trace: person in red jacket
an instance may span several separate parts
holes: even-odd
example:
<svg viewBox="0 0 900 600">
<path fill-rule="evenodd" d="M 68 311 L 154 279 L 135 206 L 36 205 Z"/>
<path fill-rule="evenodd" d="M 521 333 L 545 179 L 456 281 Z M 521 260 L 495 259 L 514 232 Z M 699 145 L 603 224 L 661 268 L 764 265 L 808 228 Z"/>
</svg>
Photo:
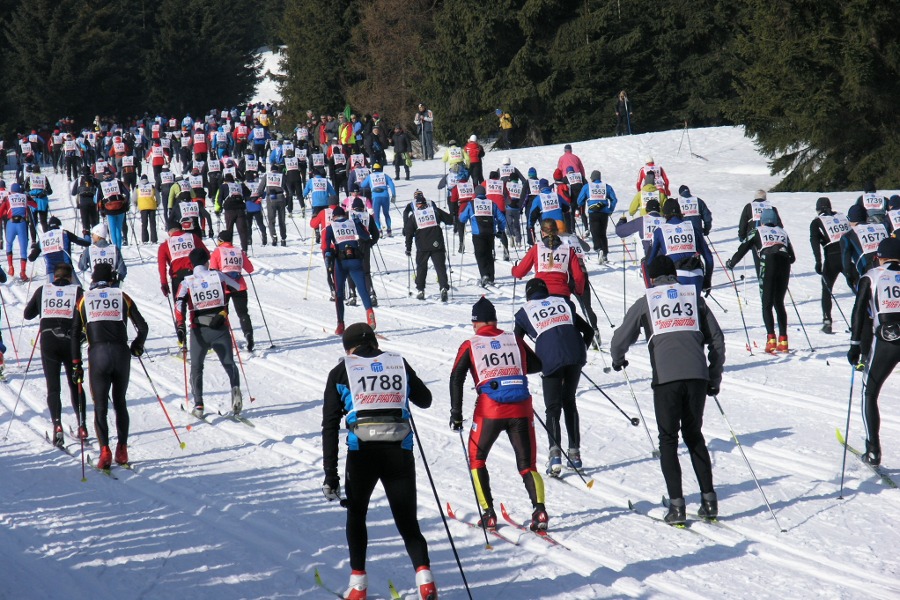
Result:
<svg viewBox="0 0 900 600">
<path fill-rule="evenodd" d="M 513 277 L 520 279 L 528 276 L 529 271 L 534 267 L 536 277 L 541 279 L 546 283 L 550 295 L 569 298 L 573 291 L 580 296 L 584 293 L 586 282 L 585 273 L 576 255 L 576 251 L 559 237 L 557 222 L 552 219 L 543 219 L 541 223 L 541 240 L 530 248 L 521 261 L 511 269 Z"/>
<path fill-rule="evenodd" d="M 497 316 L 495 306 L 483 296 L 472 308 L 472 324 L 475 335 L 460 346 L 450 376 L 450 391 L 451 403 L 450 428 L 462 434 L 463 424 L 462 402 L 466 377 L 471 372 L 477 394 L 468 445 L 468 459 L 479 503 L 484 512 L 479 524 L 486 529 L 495 530 L 497 521 L 486 463 L 491 447 L 501 433 L 506 432 L 516 456 L 516 465 L 533 506 L 531 529 L 536 531 L 548 529 L 548 516 L 545 508 L 543 479 L 536 469 L 536 444 L 533 420 L 534 412 L 526 374 L 541 372 L 542 363 L 535 353 L 511 332 L 505 332 L 497 328 Z"/>
<path fill-rule="evenodd" d="M 482 159 L 485 154 L 483 146 L 477 142 L 477 136 L 473 134 L 470 137 L 468 142 L 463 149 L 465 162 L 470 174 L 473 185 L 480 185 L 484 180 L 482 164 Z"/>
<path fill-rule="evenodd" d="M 564 147 L 564 153 L 558 160 L 557 169 L 562 173 L 567 173 L 567 168 L 571 166 L 575 171 L 581 174 L 583 182 L 586 178 L 586 175 L 584 167 L 579 157 L 573 153 L 571 144 L 566 144 Z"/>
<path fill-rule="evenodd" d="M 231 290 L 228 296 L 233 303 L 239 318 L 240 326 L 246 341 L 246 349 L 252 353 L 254 347 L 253 325 L 248 311 L 248 294 L 247 285 L 242 275 L 242 271 L 252 275 L 254 267 L 246 253 L 242 249 L 233 247 L 233 232 L 226 230 L 221 230 L 217 237 L 217 246 L 210 256 L 209 269 L 219 271 L 236 282 L 239 286 L 239 290 Z"/>
<path fill-rule="evenodd" d="M 475 196 L 474 190 L 475 186 L 469 176 L 468 171 L 461 173 L 458 181 L 451 191 L 448 205 L 450 213 L 455 216 L 454 223 L 454 227 L 459 239 L 458 253 L 464 253 L 465 223 L 459 221 L 459 217 L 464 211 Z"/>
<path fill-rule="evenodd" d="M 189 256 L 192 250 L 196 248 L 202 249 L 208 253 L 203 241 L 197 233 L 183 229 L 182 227 L 193 225 L 188 217 L 181 225 L 171 222 L 168 229 L 169 236 L 158 248 L 158 269 L 161 288 L 163 295 L 168 297 L 171 292 L 177 291 L 183 279 L 194 271 Z M 168 282 L 171 278 L 171 286 Z"/>
<path fill-rule="evenodd" d="M 198 162 L 205 162 L 208 154 L 208 144 L 206 136 L 203 130 L 202 125 L 198 123 L 192 136 L 192 149 L 194 156 L 194 160 Z"/>
<path fill-rule="evenodd" d="M 154 173 L 155 183 L 157 190 L 162 188 L 161 174 L 163 167 L 170 164 L 170 160 L 161 144 L 160 140 L 156 138 L 147 152 L 145 158 L 150 164 Z"/>
<path fill-rule="evenodd" d="M 654 159 L 652 155 L 648 155 L 645 160 L 646 164 L 641 168 L 637 182 L 637 190 L 641 192 L 641 188 L 645 185 L 646 174 L 651 171 L 655 173 L 655 183 L 659 189 L 663 190 L 667 198 L 671 196 L 669 180 L 665 171 L 661 166 L 655 165 Z"/>
</svg>

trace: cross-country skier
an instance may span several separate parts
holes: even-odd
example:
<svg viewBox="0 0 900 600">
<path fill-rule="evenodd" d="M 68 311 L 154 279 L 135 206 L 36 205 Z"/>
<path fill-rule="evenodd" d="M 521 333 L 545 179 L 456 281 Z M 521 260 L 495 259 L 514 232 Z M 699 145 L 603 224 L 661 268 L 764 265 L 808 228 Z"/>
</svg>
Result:
<svg viewBox="0 0 900 600">
<path fill-rule="evenodd" d="M 417 299 L 424 300 L 429 259 L 437 275 L 441 301 L 446 302 L 448 298 L 449 286 L 446 267 L 446 251 L 443 232 L 439 224 L 450 225 L 454 224 L 452 216 L 436 206 L 435 202 L 429 202 L 420 190 L 415 190 L 414 201 L 404 211 L 404 230 L 406 254 L 411 257 L 413 238 L 416 243 L 416 265 L 415 284 L 417 291 Z"/>
<path fill-rule="evenodd" d="M 830 199 L 824 196 L 817 199 L 816 208 L 817 216 L 810 222 L 810 242 L 815 260 L 815 272 L 821 276 L 821 303 L 823 318 L 822 332 L 832 334 L 832 292 L 834 284 L 838 276 L 842 271 L 841 249 L 840 240 L 851 228 L 847 217 L 832 210 Z"/>
</svg>

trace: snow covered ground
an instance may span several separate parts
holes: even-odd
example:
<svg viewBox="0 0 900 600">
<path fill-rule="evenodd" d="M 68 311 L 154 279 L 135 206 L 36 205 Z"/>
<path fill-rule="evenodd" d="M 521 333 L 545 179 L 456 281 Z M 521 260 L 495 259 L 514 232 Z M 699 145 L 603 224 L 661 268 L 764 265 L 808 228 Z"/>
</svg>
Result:
<svg viewBox="0 0 900 600">
<path fill-rule="evenodd" d="M 342 353 L 320 254 L 297 233 L 310 234 L 299 213 L 289 227 L 288 248 L 255 246 L 256 283 L 275 347 L 271 349 L 257 304 L 251 306 L 260 355 L 243 359 L 254 401 L 244 403 L 253 428 L 214 415 L 227 404 L 227 379 L 214 357 L 207 360 L 207 402 L 212 424 L 197 421 L 181 410 L 185 388 L 168 306 L 159 289 L 154 247 L 126 247 L 129 274 L 125 286 L 151 324 L 145 363 L 186 448 L 182 451 L 137 361 L 133 360 L 129 401 L 133 473 L 115 468 L 116 482 L 89 468 L 83 483 L 80 463 L 43 441 L 50 427 L 38 357 L 24 375 L 37 325 L 20 319 L 28 287 L 7 283 L 2 291 L 13 332 L 5 331 L 9 382 L 0 386 L 0 426 L 9 432 L 0 445 L 1 598 L 248 598 L 329 597 L 313 580 L 317 568 L 328 586 L 342 590 L 349 573 L 342 509 L 321 496 L 320 405 L 326 374 Z M 720 399 L 783 529 L 776 527 L 714 402 L 708 405 L 705 426 L 725 528 L 699 523 L 682 532 L 628 511 L 628 501 L 659 515 L 664 483 L 643 427 L 634 427 L 584 380 L 579 393 L 585 466 L 595 484 L 589 490 L 573 475 L 545 483 L 551 534 L 568 548 L 552 547 L 531 534 L 513 534 L 519 546 L 496 540 L 488 551 L 479 531 L 449 521 L 474 598 L 900 598 L 900 497 L 851 456 L 847 463 L 844 499 L 838 499 L 842 450 L 834 435 L 845 423 L 851 371 L 844 358 L 848 337 L 835 310 L 835 335 L 820 334 L 819 285 L 806 239 L 818 194 L 770 194 L 798 251 L 790 286 L 815 351 L 810 351 L 791 309 L 791 355 L 771 358 L 760 351 L 765 339 L 752 270 L 741 285 L 754 353 L 746 352 L 737 299 L 729 286 L 714 293 L 728 313 L 712 305 L 726 333 L 728 357 Z M 388 271 L 373 276 L 381 305 L 376 311 L 383 348 L 402 353 L 434 391 L 434 406 L 414 414 L 440 498 L 470 520 L 476 511 L 459 437 L 449 430 L 448 375 L 456 348 L 469 334 L 470 305 L 482 294 L 472 253 L 453 254 L 454 298 L 441 305 L 432 274 L 424 303 L 409 297 L 403 241 L 396 236 L 378 244 Z M 710 205 L 715 219 L 711 237 L 723 260 L 735 250 L 738 215 L 755 190 L 773 186 L 765 161 L 737 127 L 690 131 L 690 144 L 682 130 L 573 144 L 588 170 L 600 169 L 627 206 L 643 159 L 650 152 L 667 171 L 675 189 L 684 182 Z M 388 579 L 409 596 L 413 591 L 413 573 L 379 487 L 369 511 L 369 597 L 388 598 Z M 442 599 L 467 597 L 417 449 L 419 514 Z M 489 460 L 495 496 L 518 519 L 529 517 L 530 508 L 507 441 L 498 441 Z M 622 245 L 612 243 L 614 268 L 591 267 L 591 280 L 614 324 L 623 317 Z M 900 474 L 900 420 L 896 375 L 882 394 L 884 463 L 895 478 Z M 585 371 L 631 416 L 636 410 L 621 373 L 603 374 L 605 356 L 591 351 Z M 507 154 L 522 171 L 532 166 L 548 177 L 563 149 L 552 146 L 487 155 L 487 172 Z M 640 344 L 630 353 L 632 382 L 651 433 L 655 436 L 646 345 Z M 443 163 L 416 161 L 411 182 L 397 181 L 399 201 L 408 202 L 417 187 L 434 199 Z M 513 286 L 508 263 L 497 263 L 499 292 L 487 292 L 506 327 L 525 289 Z M 55 193 L 52 209 L 70 230 L 76 227 L 63 176 L 50 176 Z M 700 497 L 686 455 L 681 455 L 689 511 L 696 511 Z M 629 305 L 642 291 L 638 269 L 628 261 L 624 278 Z M 850 429 L 851 444 L 863 445 L 857 380 Z M 845 211 L 856 194 L 830 194 L 836 209 Z M 841 280 L 835 289 L 845 314 L 853 304 Z M 538 429 L 540 466 L 546 458 L 546 435 Z M 347 322 L 364 319 L 363 308 L 347 308 Z M 536 408 L 542 413 L 539 379 L 532 378 Z M 64 426 L 77 425 L 65 398 Z M 600 314 L 604 346 L 613 332 Z M 728 283 L 718 264 L 713 284 Z"/>
</svg>

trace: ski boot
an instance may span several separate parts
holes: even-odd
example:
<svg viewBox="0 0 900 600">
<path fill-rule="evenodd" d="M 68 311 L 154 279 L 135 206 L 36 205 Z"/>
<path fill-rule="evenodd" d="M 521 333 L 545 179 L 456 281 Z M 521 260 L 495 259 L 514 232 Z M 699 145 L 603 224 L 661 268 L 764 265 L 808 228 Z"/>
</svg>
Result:
<svg viewBox="0 0 900 600">
<path fill-rule="evenodd" d="M 780 352 L 785 353 L 789 352 L 789 347 L 788 340 L 787 336 L 779 336 L 777 346 L 777 351 Z"/>
<path fill-rule="evenodd" d="M 447 303 L 448 299 L 448 288 L 442 288 L 440 291 L 440 296 L 441 302 Z"/>
<path fill-rule="evenodd" d="M 357 306 L 357 296 L 355 293 L 351 293 L 346 303 L 347 306 Z"/>
<path fill-rule="evenodd" d="M 101 470 L 107 470 L 111 467 L 112 459 L 112 453 L 108 445 L 101 447 L 100 455 L 99 459 L 97 463 L 97 468 Z"/>
<path fill-rule="evenodd" d="M 346 600 L 366 600 L 367 596 L 367 585 L 368 583 L 366 571 L 362 571 L 352 570 L 348 587 L 348 588 L 343 597 Z"/>
<path fill-rule="evenodd" d="M 232 412 L 236 415 L 240 414 L 242 407 L 242 397 L 240 387 L 236 386 L 231 389 L 232 408 Z"/>
<path fill-rule="evenodd" d="M 765 352 L 771 354 L 775 354 L 777 350 L 777 343 L 776 338 L 774 334 L 767 334 L 767 339 L 765 347 Z"/>
<path fill-rule="evenodd" d="M 552 448 L 550 451 L 547 463 L 546 474 L 552 477 L 559 477 L 562 469 L 561 460 L 561 452 L 559 448 Z"/>
<path fill-rule="evenodd" d="M 866 452 L 862 455 L 861 460 L 866 463 L 873 466 L 879 466 L 881 462 L 881 453 L 880 444 L 874 444 L 866 440 Z"/>
<path fill-rule="evenodd" d="M 671 525 L 678 526 L 683 526 L 686 522 L 686 508 L 684 498 L 672 498 L 669 502 L 669 508 L 667 513 L 664 518 L 665 522 Z"/>
<path fill-rule="evenodd" d="M 246 342 L 246 348 L 248 352 L 253 352 L 255 346 L 254 337 L 252 332 L 248 332 L 245 336 Z"/>
<path fill-rule="evenodd" d="M 581 470 L 583 465 L 580 454 L 580 449 L 576 448 L 570 448 L 568 451 L 568 468 L 578 471 Z"/>
<path fill-rule="evenodd" d="M 79 425 L 77 433 L 78 437 L 80 440 L 84 440 L 88 439 L 88 433 L 87 428 L 83 425 Z"/>
<path fill-rule="evenodd" d="M 281 241 L 281 245 L 282 247 L 286 247 L 286 239 L 282 239 Z"/>
<path fill-rule="evenodd" d="M 548 524 L 549 518 L 547 513 L 543 504 L 537 504 L 533 512 L 530 527 L 531 531 L 546 531 L 548 528 Z"/>
<path fill-rule="evenodd" d="M 57 423 L 54 427 L 54 433 L 53 442 L 55 446 L 62 448 L 64 445 L 64 437 L 63 428 L 61 424 Z"/>
<path fill-rule="evenodd" d="M 192 415 L 199 419 L 202 419 L 204 414 L 204 406 L 202 402 L 196 402 L 191 412 Z"/>
<path fill-rule="evenodd" d="M 828 334 L 833 334 L 832 324 L 832 320 L 828 318 L 823 320 L 823 325 L 821 329 L 822 332 Z"/>
<path fill-rule="evenodd" d="M 366 311 L 367 322 L 370 327 L 374 330 L 376 329 L 376 321 L 374 312 L 371 308 Z"/>
<path fill-rule="evenodd" d="M 425 294 L 424 290 L 419 290 L 416 296 L 417 299 L 420 300 L 425 300 Z"/>
<path fill-rule="evenodd" d="M 491 531 L 495 531 L 497 527 L 497 517 L 493 508 L 488 508 L 483 511 L 481 519 L 476 523 L 478 527 L 484 528 Z"/>
<path fill-rule="evenodd" d="M 340 323 L 339 321 L 335 330 L 335 335 L 339 336 L 343 334 L 345 327 L 344 328 L 344 323 L 341 321 Z"/>
<path fill-rule="evenodd" d="M 507 262 L 511 261 L 510 260 L 510 256 L 509 252 L 507 248 L 504 248 L 503 253 L 503 260 Z"/>
<path fill-rule="evenodd" d="M 701 507 L 698 512 L 698 514 L 701 518 L 709 520 L 715 520 L 718 514 L 717 497 L 715 492 L 702 493 Z"/>
<path fill-rule="evenodd" d="M 432 573 L 429 567 L 422 565 L 416 571 L 416 575 L 415 579 L 419 594 L 419 600 L 438 600 L 437 590 Z"/>
<path fill-rule="evenodd" d="M 378 301 L 377 297 L 374 293 L 370 293 L 370 301 L 371 305 L 373 308 L 378 307 Z"/>
<path fill-rule="evenodd" d="M 115 462 L 120 465 L 129 463 L 127 448 L 127 444 L 119 442 L 117 445 L 115 453 Z"/>
</svg>

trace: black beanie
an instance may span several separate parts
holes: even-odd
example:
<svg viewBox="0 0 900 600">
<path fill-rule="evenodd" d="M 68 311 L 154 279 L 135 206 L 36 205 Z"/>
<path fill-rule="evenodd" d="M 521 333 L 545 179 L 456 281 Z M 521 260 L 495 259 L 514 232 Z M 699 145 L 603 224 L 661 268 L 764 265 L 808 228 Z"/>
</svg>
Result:
<svg viewBox="0 0 900 600">
<path fill-rule="evenodd" d="M 95 267 L 92 273 L 92 282 L 96 283 L 103 282 L 112 282 L 114 273 L 113 266 L 108 263 L 98 263 Z"/>
<path fill-rule="evenodd" d="M 681 217 L 681 211 L 679 202 L 676 199 L 670 198 L 665 203 L 662 208 L 662 215 L 667 218 L 677 217 Z"/>
<path fill-rule="evenodd" d="M 679 188 L 679 195 L 686 198 L 691 196 L 690 188 L 686 185 L 681 185 Z"/>
<path fill-rule="evenodd" d="M 546 298 L 549 294 L 545 280 L 536 277 L 526 282 L 525 291 L 526 299 L 530 300 L 535 296 L 541 296 L 537 299 Z"/>
<path fill-rule="evenodd" d="M 223 230 L 218 233 L 217 239 L 222 242 L 229 243 L 233 242 L 233 233 L 227 230 Z"/>
<path fill-rule="evenodd" d="M 209 258 L 207 251 L 201 248 L 195 248 L 189 252 L 189 259 L 193 267 L 206 264 L 208 262 Z"/>
<path fill-rule="evenodd" d="M 602 180 L 601 173 L 599 170 L 595 170 L 591 172 L 590 179 L 593 182 L 598 182 Z"/>
<path fill-rule="evenodd" d="M 474 192 L 475 196 L 480 197 L 484 197 L 486 194 L 486 190 L 484 186 L 480 185 L 476 186 L 475 185 Z"/>
<path fill-rule="evenodd" d="M 824 196 L 817 199 L 815 208 L 818 213 L 826 212 L 832 210 L 831 202 L 829 198 Z"/>
<path fill-rule="evenodd" d="M 670 257 L 665 255 L 659 255 L 653 259 L 647 267 L 647 275 L 650 280 L 653 280 L 659 277 L 667 275 L 676 276 L 676 268 L 674 263 Z"/>
<path fill-rule="evenodd" d="M 497 314 L 494 305 L 486 298 L 483 296 L 472 306 L 472 322 L 497 322 Z"/>
<path fill-rule="evenodd" d="M 653 212 L 660 213 L 660 208 L 659 201 L 654 198 L 649 200 L 648 200 L 645 206 L 645 209 L 648 213 Z"/>
<path fill-rule="evenodd" d="M 372 348 L 378 348 L 378 342 L 374 330 L 366 323 L 361 322 L 352 324 L 346 328 L 342 336 L 342 343 L 345 350 L 364 346 L 368 346 Z"/>
<path fill-rule="evenodd" d="M 849 221 L 856 223 L 867 223 L 867 211 L 864 207 L 859 204 L 854 204 L 849 208 L 847 215 Z"/>
<path fill-rule="evenodd" d="M 365 210 L 365 204 L 361 198 L 355 198 L 352 203 L 351 208 L 355 211 L 359 212 Z"/>
<path fill-rule="evenodd" d="M 893 259 L 900 260 L 900 239 L 892 237 L 889 237 L 882 240 L 879 244 L 877 251 L 877 257 L 883 259 Z"/>
</svg>

